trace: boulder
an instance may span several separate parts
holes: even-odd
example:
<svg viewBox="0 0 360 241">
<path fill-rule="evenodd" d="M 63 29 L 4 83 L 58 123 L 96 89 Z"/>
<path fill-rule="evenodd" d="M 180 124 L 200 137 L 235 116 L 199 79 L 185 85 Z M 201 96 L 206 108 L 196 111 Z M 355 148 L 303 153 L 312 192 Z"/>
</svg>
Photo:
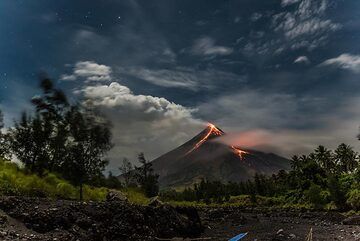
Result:
<svg viewBox="0 0 360 241">
<path fill-rule="evenodd" d="M 152 198 L 151 198 L 149 202 L 148 206 L 154 207 L 158 207 L 163 205 L 163 203 L 160 199 L 159 201 L 159 197 L 157 196 Z"/>
<path fill-rule="evenodd" d="M 126 196 L 121 192 L 120 191 L 116 191 L 110 190 L 112 191 L 109 191 L 106 197 L 106 201 L 111 202 L 109 201 L 114 201 L 127 202 L 128 200 Z"/>
</svg>

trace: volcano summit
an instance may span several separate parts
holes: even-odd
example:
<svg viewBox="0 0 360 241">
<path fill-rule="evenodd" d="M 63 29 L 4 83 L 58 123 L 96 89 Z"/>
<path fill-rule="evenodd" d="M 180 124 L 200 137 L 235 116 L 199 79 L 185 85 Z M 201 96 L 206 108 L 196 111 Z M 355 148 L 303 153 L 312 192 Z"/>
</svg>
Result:
<svg viewBox="0 0 360 241">
<path fill-rule="evenodd" d="M 289 160 L 272 153 L 268 153 L 252 150 L 244 150 L 236 146 L 227 145 L 217 141 L 220 136 L 227 135 L 221 129 L 212 124 L 208 124 L 206 128 L 192 139 L 175 149 L 153 160 L 153 167 L 155 172 L 160 175 L 159 181 L 161 187 L 169 187 L 188 186 L 204 178 L 208 180 L 219 180 L 225 182 L 231 181 L 236 182 L 245 181 L 252 178 L 257 173 L 268 175 L 275 173 L 282 169 L 289 169 Z"/>
</svg>

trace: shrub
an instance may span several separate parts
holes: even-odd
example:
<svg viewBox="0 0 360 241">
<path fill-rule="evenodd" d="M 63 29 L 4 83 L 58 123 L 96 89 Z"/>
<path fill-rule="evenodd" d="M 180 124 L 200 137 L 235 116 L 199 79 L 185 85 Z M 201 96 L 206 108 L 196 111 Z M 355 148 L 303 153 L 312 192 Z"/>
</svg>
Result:
<svg viewBox="0 0 360 241">
<path fill-rule="evenodd" d="M 84 185 L 84 200 L 88 200 L 101 201 L 105 200 L 108 192 L 108 189 L 106 188 L 94 188 L 87 185 Z"/>
<path fill-rule="evenodd" d="M 77 190 L 70 184 L 66 182 L 61 182 L 56 185 L 56 196 L 60 198 L 67 199 L 76 199 Z"/>
<path fill-rule="evenodd" d="M 316 206 L 320 206 L 324 204 L 324 202 L 323 198 L 321 194 L 322 190 L 320 186 L 313 183 L 312 183 L 309 188 L 309 189 L 305 191 L 305 195 L 308 201 Z"/>
<path fill-rule="evenodd" d="M 347 196 L 347 204 L 348 204 L 354 209 L 358 211 L 360 210 L 360 190 L 358 189 L 354 189 L 349 192 Z"/>
<path fill-rule="evenodd" d="M 141 188 L 133 187 L 128 187 L 130 188 L 125 188 L 121 190 L 123 192 L 130 202 L 135 203 L 141 205 L 147 205 L 149 202 L 149 200 L 145 195 Z"/>
</svg>

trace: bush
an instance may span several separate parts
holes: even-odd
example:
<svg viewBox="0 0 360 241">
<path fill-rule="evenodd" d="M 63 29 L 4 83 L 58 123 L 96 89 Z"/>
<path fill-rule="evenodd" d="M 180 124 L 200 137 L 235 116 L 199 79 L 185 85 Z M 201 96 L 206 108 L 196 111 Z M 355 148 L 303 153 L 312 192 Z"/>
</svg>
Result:
<svg viewBox="0 0 360 241">
<path fill-rule="evenodd" d="M 305 195 L 308 201 L 316 206 L 320 206 L 324 204 L 325 203 L 323 198 L 321 194 L 322 192 L 322 190 L 320 186 L 313 183 L 312 183 L 309 188 L 309 189 L 305 191 Z"/>
<path fill-rule="evenodd" d="M 346 201 L 348 205 L 349 205 L 354 209 L 358 211 L 360 210 L 360 190 L 358 189 L 354 189 L 349 192 L 347 196 L 347 201 Z"/>
<path fill-rule="evenodd" d="M 87 185 L 84 185 L 84 200 L 89 200 L 100 201 L 105 200 L 108 192 L 108 189 L 106 188 L 97 188 L 91 187 Z"/>
<path fill-rule="evenodd" d="M 76 197 L 77 192 L 76 188 L 75 188 L 70 184 L 66 182 L 61 182 L 56 185 L 56 196 L 59 198 L 67 199 L 65 198 L 75 199 Z"/>
<path fill-rule="evenodd" d="M 147 205 L 149 202 L 149 200 L 145 195 L 142 189 L 141 188 L 133 187 L 129 187 L 121 190 L 123 192 L 130 202 L 141 205 Z"/>
</svg>

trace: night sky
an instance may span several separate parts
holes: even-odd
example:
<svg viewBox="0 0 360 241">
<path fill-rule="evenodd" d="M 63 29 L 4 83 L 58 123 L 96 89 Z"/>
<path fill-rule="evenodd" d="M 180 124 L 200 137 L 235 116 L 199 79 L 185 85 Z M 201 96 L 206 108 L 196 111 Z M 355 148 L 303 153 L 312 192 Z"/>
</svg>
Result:
<svg viewBox="0 0 360 241">
<path fill-rule="evenodd" d="M 306 153 L 320 144 L 333 148 L 342 142 L 353 145 L 357 151 L 360 143 L 356 138 L 360 121 L 360 1 L 354 0 L 160 0 L 103 0 L 60 0 L 56 1 L 40 0 L 0 0 L 0 107 L 5 115 L 7 127 L 11 127 L 14 118 L 18 118 L 22 110 L 30 110 L 29 99 L 39 92 L 37 75 L 43 71 L 49 74 L 74 102 L 84 97 L 91 99 L 113 122 L 114 141 L 115 145 L 109 156 L 111 162 L 110 169 L 114 169 L 125 156 L 134 161 L 137 153 L 142 152 L 151 159 L 181 144 L 202 130 L 207 122 L 213 123 L 232 135 L 227 141 L 246 147 L 272 151 L 287 156 L 299 153 Z"/>
</svg>

